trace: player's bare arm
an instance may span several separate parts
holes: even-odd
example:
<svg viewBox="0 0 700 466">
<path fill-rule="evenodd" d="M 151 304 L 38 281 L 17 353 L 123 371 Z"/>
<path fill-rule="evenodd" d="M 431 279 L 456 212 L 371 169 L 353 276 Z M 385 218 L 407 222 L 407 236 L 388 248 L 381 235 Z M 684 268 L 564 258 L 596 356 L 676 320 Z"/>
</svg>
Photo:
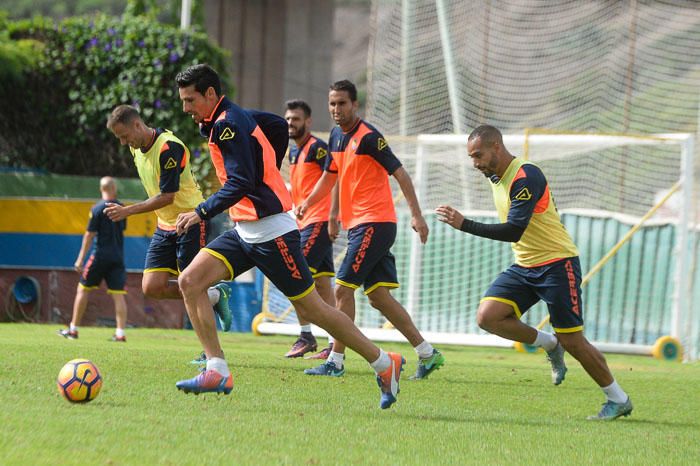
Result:
<svg viewBox="0 0 700 466">
<path fill-rule="evenodd" d="M 86 255 L 97 233 L 92 231 L 86 231 L 83 237 L 82 241 L 81 248 L 74 264 L 74 270 L 78 272 L 78 273 L 82 273 L 83 269 L 82 265 L 84 261 Z"/>
<path fill-rule="evenodd" d="M 338 218 L 339 206 L 339 199 L 338 186 L 337 181 L 332 190 L 331 195 L 331 205 L 329 213 L 328 230 L 329 236 L 331 241 L 335 241 L 338 236 L 340 231 L 340 227 Z"/>
<path fill-rule="evenodd" d="M 316 184 L 312 192 L 300 206 L 295 206 L 295 215 L 301 219 L 308 208 L 312 206 L 321 200 L 330 193 L 336 183 L 337 178 L 337 174 L 329 172 L 324 172 Z"/>
<path fill-rule="evenodd" d="M 410 176 L 403 167 L 399 167 L 393 174 L 399 185 L 406 200 L 412 215 L 411 226 L 419 235 L 421 243 L 425 244 L 428 238 L 429 230 L 428 226 L 422 214 L 419 202 L 417 198 L 413 184 Z"/>
<path fill-rule="evenodd" d="M 120 221 L 131 215 L 154 211 L 173 203 L 175 198 L 176 192 L 170 193 L 161 193 L 146 200 L 135 204 L 124 206 L 114 203 L 106 203 L 107 206 L 104 210 L 105 214 L 114 222 Z"/>
</svg>

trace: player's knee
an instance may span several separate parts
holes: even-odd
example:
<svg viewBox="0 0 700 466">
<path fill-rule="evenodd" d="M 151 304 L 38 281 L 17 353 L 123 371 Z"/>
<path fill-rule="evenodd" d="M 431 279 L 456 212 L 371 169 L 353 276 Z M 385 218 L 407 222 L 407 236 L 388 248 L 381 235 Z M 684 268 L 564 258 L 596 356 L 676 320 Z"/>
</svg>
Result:
<svg viewBox="0 0 700 466">
<path fill-rule="evenodd" d="M 294 301 L 293 305 L 298 318 L 307 322 L 318 324 L 321 314 L 329 310 L 325 302 L 318 298 L 310 295 L 301 300 Z"/>
<path fill-rule="evenodd" d="M 195 294 L 200 291 L 202 287 L 195 278 L 192 274 L 185 270 L 178 278 L 178 285 L 183 296 Z"/>
<path fill-rule="evenodd" d="M 386 300 L 386 296 L 375 291 L 375 292 L 369 294 L 368 297 L 369 304 L 375 309 L 380 311 L 385 308 L 387 303 Z"/>
<path fill-rule="evenodd" d="M 164 288 L 162 284 L 156 282 L 148 281 L 144 281 L 142 284 L 142 289 L 143 293 L 146 297 L 154 299 L 160 299 L 164 292 Z"/>
<path fill-rule="evenodd" d="M 342 285 L 340 286 L 336 286 L 335 291 L 335 299 L 338 306 L 341 306 L 341 303 L 345 303 L 353 299 L 355 290 L 351 288 Z"/>
<path fill-rule="evenodd" d="M 563 348 L 570 354 L 576 358 L 579 355 L 592 350 L 597 351 L 585 338 L 582 332 L 577 332 L 573 333 L 561 333 L 557 334 L 559 340 Z"/>
<path fill-rule="evenodd" d="M 480 307 L 477 312 L 477 323 L 479 327 L 483 330 L 487 331 L 491 331 L 494 327 L 494 321 L 493 316 L 489 313 L 487 308 Z"/>
</svg>

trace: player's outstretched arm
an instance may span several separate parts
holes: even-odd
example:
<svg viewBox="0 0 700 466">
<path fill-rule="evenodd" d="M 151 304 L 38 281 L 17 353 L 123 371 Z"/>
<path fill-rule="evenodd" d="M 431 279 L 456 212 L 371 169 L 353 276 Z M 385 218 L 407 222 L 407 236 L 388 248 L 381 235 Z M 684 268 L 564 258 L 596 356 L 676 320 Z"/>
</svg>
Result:
<svg viewBox="0 0 700 466">
<path fill-rule="evenodd" d="M 144 201 L 133 204 L 127 206 L 123 206 L 115 203 L 106 203 L 107 206 L 104 210 L 105 214 L 114 222 L 120 221 L 131 215 L 154 211 L 173 203 L 175 198 L 175 192 L 170 193 L 160 193 Z"/>
<path fill-rule="evenodd" d="M 520 240 L 525 230 L 525 228 L 506 222 L 505 223 L 489 224 L 474 221 L 466 218 L 458 211 L 450 206 L 445 205 L 441 205 L 435 210 L 439 220 L 450 225 L 454 228 L 473 235 L 505 242 L 516 242 Z"/>
<path fill-rule="evenodd" d="M 410 176 L 406 170 L 401 166 L 392 174 L 397 181 L 408 204 L 412 217 L 411 226 L 420 236 L 421 243 L 425 244 L 427 242 L 429 231 L 427 224 L 422 214 L 419 202 Z"/>
</svg>

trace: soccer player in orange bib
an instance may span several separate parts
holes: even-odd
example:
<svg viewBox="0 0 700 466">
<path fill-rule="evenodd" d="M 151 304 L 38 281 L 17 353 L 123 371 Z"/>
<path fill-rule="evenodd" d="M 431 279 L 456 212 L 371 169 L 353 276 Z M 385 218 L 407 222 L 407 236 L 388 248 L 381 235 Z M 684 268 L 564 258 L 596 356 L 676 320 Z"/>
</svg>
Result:
<svg viewBox="0 0 700 466">
<path fill-rule="evenodd" d="M 336 277 L 335 297 L 339 308 L 354 320 L 355 313 L 355 292 L 361 285 L 372 306 L 377 309 L 404 335 L 414 348 L 419 358 L 417 370 L 412 379 L 423 379 L 444 364 L 444 356 L 422 337 L 406 310 L 391 294 L 390 290 L 399 286 L 394 257 L 390 251 L 397 233 L 397 219 L 388 175 L 394 176 L 404 195 L 412 214 L 411 227 L 419 234 L 422 243 L 427 242 L 429 230 L 421 211 L 410 176 L 390 149 L 386 141 L 376 128 L 359 118 L 356 86 L 349 81 L 343 80 L 331 85 L 329 93 L 329 111 L 336 124 L 329 137 L 330 156 L 326 162 L 325 171 L 310 195 L 296 210 L 297 217 L 302 218 L 331 191 L 337 180 L 341 223 L 348 231 L 348 250 Z M 334 342 L 334 347 L 326 362 L 316 368 L 304 370 L 310 375 L 342 376 L 344 372 L 344 342 Z"/>
<path fill-rule="evenodd" d="M 511 242 L 516 262 L 497 277 L 486 292 L 477 312 L 478 325 L 483 329 L 507 339 L 543 347 L 552 366 L 552 382 L 557 386 L 564 380 L 567 370 L 564 360 L 564 349 L 577 359 L 606 395 L 607 399 L 598 415 L 587 418 L 593 420 L 610 420 L 629 415 L 633 408 L 631 400 L 614 379 L 603 355 L 583 336 L 583 304 L 581 298 L 581 272 L 577 249 L 561 221 L 544 174 L 537 166 L 511 155 L 505 147 L 499 129 L 489 125 L 481 125 L 468 136 L 467 151 L 475 167 L 489 179 L 501 224 L 486 224 L 465 219 L 461 213 L 448 205 L 441 205 L 436 210 L 440 220 L 461 231 L 490 239 Z M 520 316 L 540 300 L 547 304 L 551 323 L 556 335 L 540 331 L 520 321 Z"/>
<path fill-rule="evenodd" d="M 178 279 L 190 319 L 207 356 L 206 369 L 195 377 L 176 382 L 177 389 L 195 393 L 213 392 L 229 394 L 233 387 L 233 379 L 218 338 L 213 317 L 208 310 L 207 287 L 222 279 L 230 279 L 256 266 L 289 298 L 300 318 L 318 325 L 336 338 L 340 339 L 366 359 L 375 371 L 380 389 L 380 407 L 385 410 L 395 402 L 399 389 L 400 372 L 405 361 L 400 354 L 384 352 L 366 338 L 345 314 L 325 303 L 316 290 L 312 276 L 301 250 L 299 229 L 291 215 L 292 201 L 279 170 L 277 157 L 279 153 L 259 126 L 251 111 L 242 109 L 223 95 L 218 74 L 206 64 L 192 65 L 176 76 L 184 112 L 189 113 L 200 128 L 202 135 L 208 138 L 211 158 L 222 187 L 191 212 L 179 214 L 176 227 L 179 233 L 227 209 L 231 218 L 236 224 L 235 228 L 225 232 L 202 249 Z M 267 113 L 270 126 L 275 118 L 286 133 L 288 123 L 281 117 Z"/>
</svg>

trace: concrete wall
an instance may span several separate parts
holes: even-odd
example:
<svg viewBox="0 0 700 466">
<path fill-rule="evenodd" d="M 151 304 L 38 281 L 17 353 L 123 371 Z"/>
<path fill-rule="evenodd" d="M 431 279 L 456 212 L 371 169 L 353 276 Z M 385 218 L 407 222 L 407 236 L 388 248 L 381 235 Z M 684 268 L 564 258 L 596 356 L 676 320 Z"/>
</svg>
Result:
<svg viewBox="0 0 700 466">
<path fill-rule="evenodd" d="M 235 87 L 234 101 L 244 107 L 261 109 L 281 114 L 285 100 L 292 98 L 301 98 L 310 103 L 316 117 L 315 130 L 327 130 L 331 127 L 327 114 L 327 89 L 332 80 L 334 2 L 325 0 L 205 0 L 205 22 L 210 37 L 220 46 L 231 52 L 231 60 L 228 71 Z"/>
</svg>

